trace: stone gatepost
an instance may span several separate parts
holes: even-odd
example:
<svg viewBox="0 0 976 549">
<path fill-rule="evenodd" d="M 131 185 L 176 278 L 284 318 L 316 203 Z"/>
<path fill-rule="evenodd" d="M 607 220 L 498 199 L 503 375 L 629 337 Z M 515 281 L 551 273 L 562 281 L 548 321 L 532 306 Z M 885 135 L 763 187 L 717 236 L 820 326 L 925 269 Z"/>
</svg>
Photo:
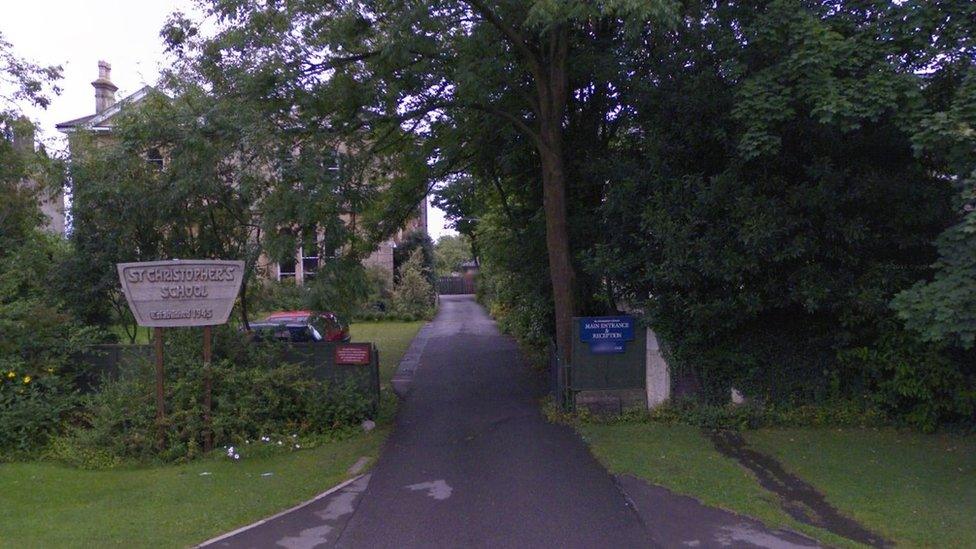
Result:
<svg viewBox="0 0 976 549">
<path fill-rule="evenodd" d="M 645 367 L 646 371 L 646 396 L 647 408 L 651 410 L 664 404 L 671 398 L 671 379 L 668 365 L 662 354 L 657 336 L 651 329 L 647 327 Z"/>
</svg>

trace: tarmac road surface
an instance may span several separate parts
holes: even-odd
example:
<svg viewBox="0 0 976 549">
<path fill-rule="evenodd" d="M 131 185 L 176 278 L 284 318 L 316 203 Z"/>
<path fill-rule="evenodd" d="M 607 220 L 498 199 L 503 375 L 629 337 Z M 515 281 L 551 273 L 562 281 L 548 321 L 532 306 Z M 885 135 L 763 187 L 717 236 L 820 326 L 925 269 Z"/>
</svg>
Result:
<svg viewBox="0 0 976 549">
<path fill-rule="evenodd" d="M 283 547 L 291 549 L 318 547 L 388 548 L 419 547 L 585 547 L 614 548 L 676 546 L 707 547 L 810 547 L 809 540 L 784 532 L 768 532 L 758 523 L 640 483 L 636 478 L 615 479 L 591 456 L 582 440 L 568 427 L 547 422 L 541 414 L 539 400 L 545 391 L 539 376 L 523 363 L 514 341 L 500 333 L 495 324 L 471 296 L 442 296 L 437 318 L 421 332 L 413 346 L 419 362 L 401 404 L 395 429 L 372 472 L 309 504 L 210 543 L 212 547 Z M 623 485 L 632 485 L 633 500 L 622 492 Z"/>
</svg>

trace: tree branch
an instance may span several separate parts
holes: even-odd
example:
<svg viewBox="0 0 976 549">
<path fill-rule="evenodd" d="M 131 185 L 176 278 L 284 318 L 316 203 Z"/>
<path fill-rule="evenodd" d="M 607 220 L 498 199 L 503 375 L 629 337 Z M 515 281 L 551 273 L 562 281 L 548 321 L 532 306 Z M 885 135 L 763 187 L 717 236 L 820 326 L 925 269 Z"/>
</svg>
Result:
<svg viewBox="0 0 976 549">
<path fill-rule="evenodd" d="M 533 73 L 538 77 L 540 75 L 541 65 L 538 52 L 536 52 L 521 33 L 514 27 L 508 24 L 484 4 L 483 0 L 465 0 L 465 2 L 477 11 L 484 19 L 501 32 L 523 57 L 529 63 Z"/>
</svg>

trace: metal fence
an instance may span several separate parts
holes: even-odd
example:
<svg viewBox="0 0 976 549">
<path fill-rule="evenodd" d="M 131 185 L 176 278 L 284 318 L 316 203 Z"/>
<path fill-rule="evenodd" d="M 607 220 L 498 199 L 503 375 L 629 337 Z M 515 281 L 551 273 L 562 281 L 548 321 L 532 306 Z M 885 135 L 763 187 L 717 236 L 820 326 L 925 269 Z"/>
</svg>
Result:
<svg viewBox="0 0 976 549">
<path fill-rule="evenodd" d="M 572 373 L 570 364 L 564 362 L 560 356 L 558 349 L 554 341 L 550 340 L 548 347 L 548 355 L 549 371 L 552 390 L 552 396 L 555 403 L 564 411 L 573 411 L 575 402 L 573 392 L 571 375 Z"/>
<path fill-rule="evenodd" d="M 636 330 L 632 341 L 627 342 L 624 351 L 610 354 L 593 353 L 586 344 L 581 341 L 578 322 L 573 323 L 573 342 L 569 363 L 563 360 L 554 342 L 550 340 L 548 347 L 550 383 L 552 398 L 563 411 L 573 411 L 580 407 L 599 413 L 618 413 L 628 408 L 646 404 L 646 329 Z"/>
<path fill-rule="evenodd" d="M 437 283 L 437 287 L 439 295 L 450 295 L 475 294 L 475 284 L 472 278 L 456 276 L 446 276 L 444 277 L 439 277 Z"/>
<path fill-rule="evenodd" d="M 371 344 L 370 365 L 357 365 L 335 364 L 335 349 L 341 343 L 273 343 L 268 345 L 279 364 L 295 364 L 308 368 L 308 374 L 314 379 L 331 384 L 342 385 L 350 383 L 370 399 L 374 411 L 378 408 L 380 392 L 379 363 L 379 350 Z M 116 379 L 132 376 L 150 375 L 153 368 L 153 350 L 151 345 L 91 345 L 75 355 L 72 360 L 79 390 L 93 393 L 105 379 Z"/>
</svg>

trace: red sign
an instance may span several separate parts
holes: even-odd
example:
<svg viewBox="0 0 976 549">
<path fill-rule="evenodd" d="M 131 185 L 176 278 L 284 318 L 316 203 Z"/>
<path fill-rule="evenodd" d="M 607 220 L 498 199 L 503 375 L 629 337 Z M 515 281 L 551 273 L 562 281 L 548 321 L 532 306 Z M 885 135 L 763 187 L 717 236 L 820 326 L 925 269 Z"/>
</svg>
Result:
<svg viewBox="0 0 976 549">
<path fill-rule="evenodd" d="M 336 365 L 369 365 L 371 361 L 371 343 L 354 343 L 352 344 L 337 344 L 334 350 L 334 357 Z"/>
</svg>

